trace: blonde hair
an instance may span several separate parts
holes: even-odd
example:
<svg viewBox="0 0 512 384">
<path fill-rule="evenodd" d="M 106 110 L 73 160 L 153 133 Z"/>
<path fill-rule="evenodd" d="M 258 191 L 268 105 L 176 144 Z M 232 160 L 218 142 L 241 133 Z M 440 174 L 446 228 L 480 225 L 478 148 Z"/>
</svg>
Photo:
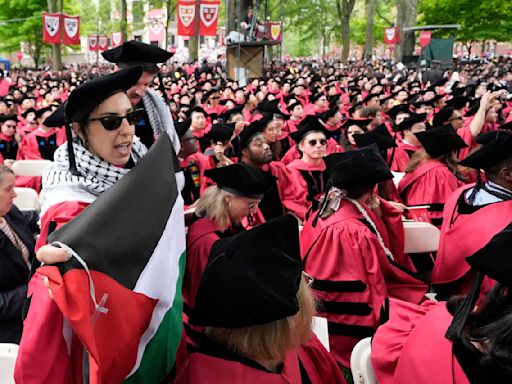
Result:
<svg viewBox="0 0 512 384">
<path fill-rule="evenodd" d="M 229 205 L 226 198 L 229 194 L 215 186 L 210 186 L 200 198 L 197 203 L 197 207 L 196 212 L 200 215 L 205 213 L 208 218 L 215 222 L 216 226 L 222 231 L 230 227 L 231 221 L 229 214 Z"/>
<path fill-rule="evenodd" d="M 233 329 L 227 328 L 208 327 L 204 330 L 206 335 L 216 342 L 221 344 L 230 350 L 240 355 L 253 359 L 276 360 L 282 361 L 287 351 L 298 347 L 309 339 L 311 335 L 311 327 L 312 319 L 315 314 L 315 299 L 303 276 L 301 280 L 297 294 L 297 298 L 299 305 L 299 310 L 295 315 L 288 317 L 265 324 Z"/>
</svg>

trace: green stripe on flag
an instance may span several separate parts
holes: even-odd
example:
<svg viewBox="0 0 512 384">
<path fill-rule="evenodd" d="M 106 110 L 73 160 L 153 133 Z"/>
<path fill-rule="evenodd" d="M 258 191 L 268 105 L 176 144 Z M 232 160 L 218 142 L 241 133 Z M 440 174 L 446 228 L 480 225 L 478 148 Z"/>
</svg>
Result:
<svg viewBox="0 0 512 384">
<path fill-rule="evenodd" d="M 179 274 L 177 283 L 176 292 L 172 306 L 165 315 L 156 332 L 145 348 L 139 368 L 128 378 L 123 381 L 126 384 L 159 384 L 171 370 L 175 362 L 177 349 L 180 343 L 182 335 L 182 312 L 183 308 L 182 291 L 182 287 L 185 268 L 186 253 L 184 252 L 180 255 L 179 266 Z"/>
</svg>

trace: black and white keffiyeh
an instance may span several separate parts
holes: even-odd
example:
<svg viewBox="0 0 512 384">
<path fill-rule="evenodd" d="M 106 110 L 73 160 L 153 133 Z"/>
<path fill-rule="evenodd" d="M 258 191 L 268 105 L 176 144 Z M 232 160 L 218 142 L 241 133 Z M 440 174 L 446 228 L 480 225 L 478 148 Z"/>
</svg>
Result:
<svg viewBox="0 0 512 384">
<path fill-rule="evenodd" d="M 73 175 L 69 169 L 69 164 L 67 144 L 61 145 L 55 152 L 53 165 L 44 171 L 43 178 L 43 189 L 44 201 L 42 210 L 45 212 L 46 208 L 63 201 L 68 201 L 75 200 L 87 202 L 92 202 L 102 193 L 112 186 L 130 170 L 128 169 L 117 167 L 107 162 L 89 151 L 76 136 L 73 141 L 73 145 L 76 161 L 78 176 Z M 136 138 L 132 144 L 132 159 L 136 165 L 147 152 L 147 148 Z"/>
</svg>

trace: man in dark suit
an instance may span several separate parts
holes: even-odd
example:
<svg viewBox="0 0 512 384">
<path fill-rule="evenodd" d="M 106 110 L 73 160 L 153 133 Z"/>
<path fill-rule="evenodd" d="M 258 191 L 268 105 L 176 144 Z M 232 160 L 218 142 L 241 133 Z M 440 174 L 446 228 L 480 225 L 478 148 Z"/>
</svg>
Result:
<svg viewBox="0 0 512 384">
<path fill-rule="evenodd" d="M 22 311 L 27 295 L 27 284 L 31 275 L 39 265 L 34 253 L 35 239 L 30 228 L 30 224 L 12 202 L 16 195 L 14 191 L 15 178 L 11 170 L 2 164 L 0 170 L 0 343 L 19 343 L 22 332 Z"/>
</svg>

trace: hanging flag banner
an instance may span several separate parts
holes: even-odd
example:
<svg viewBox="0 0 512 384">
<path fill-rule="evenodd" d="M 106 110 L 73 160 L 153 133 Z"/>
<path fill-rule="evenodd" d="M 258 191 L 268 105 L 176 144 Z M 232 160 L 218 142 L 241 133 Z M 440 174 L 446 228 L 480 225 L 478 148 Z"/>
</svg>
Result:
<svg viewBox="0 0 512 384">
<path fill-rule="evenodd" d="M 202 0 L 200 4 L 199 14 L 200 18 L 199 31 L 199 35 L 204 36 L 216 36 L 217 32 L 217 26 L 220 2 L 217 0 L 214 1 Z"/>
<path fill-rule="evenodd" d="M 111 36 L 111 45 L 113 48 L 119 46 L 123 43 L 122 34 L 121 32 L 113 32 Z"/>
<path fill-rule="evenodd" d="M 43 42 L 51 44 L 60 44 L 61 37 L 60 30 L 60 14 L 43 13 Z"/>
<path fill-rule="evenodd" d="M 165 37 L 165 9 L 153 9 L 148 12 L 147 17 L 149 32 L 149 38 L 150 42 L 155 41 L 160 42 L 164 41 Z"/>
<path fill-rule="evenodd" d="M 79 31 L 80 23 L 80 16 L 68 16 L 70 15 L 62 15 L 63 32 L 62 39 L 62 43 L 66 45 L 80 45 L 80 35 Z"/>
<path fill-rule="evenodd" d="M 90 36 L 89 37 L 89 51 L 97 51 L 98 49 L 98 36 L 94 35 Z"/>
<path fill-rule="evenodd" d="M 273 41 L 281 41 L 282 37 L 282 22 L 268 22 L 267 27 L 269 39 Z"/>
<path fill-rule="evenodd" d="M 385 43 L 389 45 L 394 44 L 392 45 L 399 43 L 400 41 L 399 31 L 398 27 L 393 27 L 389 28 L 386 28 L 384 32 L 384 39 Z"/>
<path fill-rule="evenodd" d="M 178 0 L 178 35 L 183 36 L 192 36 L 196 35 L 196 4 L 195 0 Z"/>
<path fill-rule="evenodd" d="M 423 48 L 430 44 L 432 32 L 430 31 L 422 31 L 421 30 L 419 39 L 420 45 Z"/>
<path fill-rule="evenodd" d="M 98 50 L 103 51 L 104 51 L 108 49 L 108 38 L 105 36 L 98 36 Z"/>
</svg>

